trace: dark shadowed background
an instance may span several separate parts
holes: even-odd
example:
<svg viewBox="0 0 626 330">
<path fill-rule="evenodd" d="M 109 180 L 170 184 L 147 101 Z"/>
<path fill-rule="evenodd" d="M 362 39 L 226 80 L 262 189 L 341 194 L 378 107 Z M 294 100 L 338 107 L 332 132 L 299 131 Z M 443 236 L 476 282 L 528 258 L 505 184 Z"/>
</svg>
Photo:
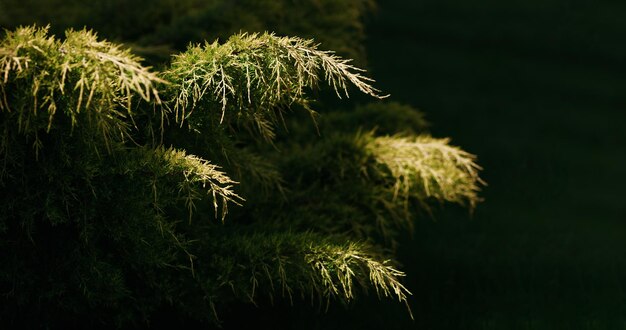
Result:
<svg viewBox="0 0 626 330">
<path fill-rule="evenodd" d="M 415 294 L 412 302 L 416 323 L 404 322 L 398 328 L 413 326 L 426 329 L 623 329 L 626 325 L 626 254 L 624 249 L 626 238 L 626 134 L 624 127 L 626 120 L 626 48 L 622 40 L 626 29 L 626 3 L 617 1 L 479 1 L 431 0 L 409 1 L 392 0 L 381 2 L 378 16 L 368 26 L 368 54 L 373 73 L 382 89 L 391 93 L 394 99 L 413 104 L 428 114 L 434 136 L 452 136 L 453 142 L 478 155 L 488 186 L 484 191 L 485 201 L 469 220 L 463 211 L 447 210 L 437 213 L 435 221 L 419 221 L 415 235 L 402 245 L 402 258 L 409 276 L 408 284 Z"/>
</svg>

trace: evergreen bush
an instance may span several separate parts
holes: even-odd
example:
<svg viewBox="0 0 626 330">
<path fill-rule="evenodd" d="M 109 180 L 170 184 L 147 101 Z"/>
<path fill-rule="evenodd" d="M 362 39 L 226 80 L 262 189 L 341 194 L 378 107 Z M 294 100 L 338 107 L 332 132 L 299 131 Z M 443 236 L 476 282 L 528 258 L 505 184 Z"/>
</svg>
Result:
<svg viewBox="0 0 626 330">
<path fill-rule="evenodd" d="M 193 45 L 172 58 L 171 64 L 157 72 L 140 65 L 140 59 L 118 45 L 98 39 L 94 32 L 68 30 L 63 39 L 49 35 L 48 28 L 23 27 L 7 32 L 0 42 L 0 187 L 3 197 L 0 209 L 0 317 L 11 326 L 59 326 L 71 320 L 84 326 L 144 326 L 165 308 L 207 324 L 219 323 L 220 310 L 233 303 L 284 299 L 293 303 L 349 301 L 367 290 L 406 303 L 410 291 L 401 284 L 403 273 L 394 259 L 392 247 L 399 232 L 409 230 L 416 216 L 434 202 L 450 202 L 475 207 L 481 182 L 474 156 L 426 134 L 427 122 L 412 107 L 380 101 L 351 112 L 332 111 L 320 116 L 311 108 L 312 92 L 327 85 L 340 97 L 348 95 L 348 84 L 375 98 L 384 98 L 360 69 L 331 52 L 319 50 L 311 40 L 265 34 L 236 34 L 226 41 Z M 301 113 L 314 118 L 304 122 Z"/>
</svg>

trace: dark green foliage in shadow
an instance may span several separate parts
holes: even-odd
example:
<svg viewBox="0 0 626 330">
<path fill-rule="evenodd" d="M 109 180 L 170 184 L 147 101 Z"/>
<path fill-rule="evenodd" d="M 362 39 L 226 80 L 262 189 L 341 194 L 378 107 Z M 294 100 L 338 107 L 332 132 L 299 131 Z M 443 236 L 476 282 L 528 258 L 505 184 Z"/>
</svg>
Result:
<svg viewBox="0 0 626 330">
<path fill-rule="evenodd" d="M 79 1 L 39 0 L 26 1 L 5 0 L 0 5 L 0 26 L 12 28 L 25 24 L 54 24 L 55 32 L 62 33 L 66 28 L 89 26 L 108 38 L 132 44 L 134 49 L 154 62 L 167 61 L 171 53 L 184 50 L 190 42 L 219 39 L 225 41 L 232 35 L 240 32 L 259 33 L 268 31 L 283 35 L 295 35 L 315 39 L 323 44 L 324 49 L 333 49 L 343 56 L 355 59 L 362 65 L 365 60 L 365 50 L 363 46 L 365 36 L 363 19 L 376 8 L 373 0 L 249 0 L 241 1 L 219 0 L 159 0 L 155 1 L 95 0 L 88 3 Z"/>
</svg>

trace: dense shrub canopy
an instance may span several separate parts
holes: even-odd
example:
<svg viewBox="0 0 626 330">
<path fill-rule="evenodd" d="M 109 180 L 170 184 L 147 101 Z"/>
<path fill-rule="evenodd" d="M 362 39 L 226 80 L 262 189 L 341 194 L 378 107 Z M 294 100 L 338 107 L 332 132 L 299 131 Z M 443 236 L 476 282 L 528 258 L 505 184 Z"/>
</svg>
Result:
<svg viewBox="0 0 626 330">
<path fill-rule="evenodd" d="M 375 98 L 382 98 L 362 71 L 334 53 L 320 50 L 312 41 L 266 34 L 236 34 L 223 43 L 192 45 L 172 59 L 171 65 L 158 72 L 142 66 L 139 58 L 115 44 L 99 39 L 94 32 L 68 30 L 63 39 L 49 35 L 47 28 L 24 27 L 7 33 L 0 41 L 0 146 L 2 202 L 0 206 L 0 287 L 2 291 L 0 316 L 16 324 L 53 325 L 72 319 L 88 324 L 125 326 L 146 324 L 164 305 L 198 321 L 218 322 L 221 309 L 233 302 L 252 302 L 265 298 L 320 302 L 335 300 L 349 301 L 366 290 L 406 303 L 409 290 L 402 285 L 400 271 L 390 248 L 398 232 L 410 228 L 412 221 L 434 201 L 458 203 L 474 207 L 481 182 L 473 156 L 425 133 L 427 124 L 413 108 L 393 103 L 374 103 L 349 112 L 330 111 L 314 122 L 299 113 L 316 116 L 310 105 L 312 91 L 328 86 L 340 97 L 348 94 L 349 84 Z M 380 118 L 376 128 L 368 118 Z"/>
</svg>

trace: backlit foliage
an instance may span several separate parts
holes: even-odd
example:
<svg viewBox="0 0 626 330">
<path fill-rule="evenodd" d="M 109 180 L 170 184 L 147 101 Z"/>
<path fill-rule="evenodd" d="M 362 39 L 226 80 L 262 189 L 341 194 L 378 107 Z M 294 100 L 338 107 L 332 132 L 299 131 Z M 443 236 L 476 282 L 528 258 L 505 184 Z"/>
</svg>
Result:
<svg viewBox="0 0 626 330">
<path fill-rule="evenodd" d="M 220 112 L 202 113 L 195 116 L 202 117 L 216 117 L 211 119 L 220 123 L 238 121 L 245 123 L 253 123 L 264 138 L 270 141 L 274 136 L 273 127 L 282 115 L 280 111 L 299 105 L 308 109 L 307 91 L 317 87 L 320 79 L 324 79 L 340 97 L 342 93 L 348 95 L 348 83 L 353 84 L 362 92 L 375 97 L 380 97 L 377 90 L 369 84 L 372 80 L 362 75 L 363 71 L 349 64 L 349 60 L 342 59 L 330 52 L 318 50 L 312 41 L 287 37 L 279 38 L 271 34 L 255 35 L 244 35 L 233 36 L 224 44 L 213 43 L 202 46 L 192 46 L 186 52 L 175 57 L 169 70 L 165 72 L 166 79 L 172 83 L 171 92 L 177 95 L 172 102 L 177 121 L 181 122 L 190 118 L 197 107 L 205 108 L 204 112 L 218 108 Z"/>
<path fill-rule="evenodd" d="M 400 198 L 407 202 L 411 196 L 425 203 L 428 198 L 468 205 L 472 209 L 479 200 L 477 193 L 480 188 L 481 181 L 478 175 L 479 166 L 474 163 L 474 156 L 456 147 L 448 146 L 449 139 L 434 139 L 428 136 L 407 137 L 397 136 L 385 136 L 374 138 L 367 147 L 380 167 L 380 176 L 389 175 L 394 181 L 392 194 L 394 199 Z"/>
<path fill-rule="evenodd" d="M 348 302 L 369 290 L 406 304 L 409 291 L 400 281 L 405 276 L 386 245 L 415 220 L 413 209 L 426 210 L 432 200 L 475 206 L 480 183 L 475 157 L 441 140 L 422 134 L 428 125 L 414 109 L 390 102 L 360 107 L 353 116 L 388 118 L 381 122 L 381 132 L 397 128 L 403 135 L 378 134 L 376 130 L 337 111 L 321 117 L 319 127 L 286 111 L 304 109 L 312 114 L 310 92 L 329 86 L 339 97 L 347 96 L 350 85 L 375 98 L 382 98 L 362 71 L 332 52 L 319 50 L 313 41 L 269 34 L 238 34 L 226 41 L 193 45 L 173 58 L 170 66 L 158 72 L 142 66 L 139 59 L 117 45 L 101 40 L 91 31 L 68 31 L 63 39 L 49 36 L 46 28 L 25 27 L 7 33 L 0 42 L 0 107 L 2 178 L 0 186 L 5 197 L 0 205 L 0 260 L 1 316 L 22 325 L 43 326 L 75 322 L 120 327 L 145 324 L 166 306 L 200 322 L 218 323 L 220 312 L 234 302 L 256 303 L 268 298 L 323 303 L 338 300 Z M 29 317 L 32 309 L 38 309 L 37 318 Z"/>
<path fill-rule="evenodd" d="M 0 55 L 0 74 L 2 81 L 0 92 L 0 109 L 5 113 L 16 117 L 19 131 L 26 135 L 37 135 L 43 128 L 47 133 L 52 129 L 54 116 L 59 110 L 69 119 L 72 129 L 80 119 L 82 125 L 90 125 L 89 130 L 100 133 L 107 143 L 111 139 L 123 139 L 128 130 L 129 121 L 125 119 L 132 117 L 133 97 L 140 100 L 159 102 L 158 93 L 154 85 L 160 81 L 155 74 L 140 65 L 137 58 L 118 46 L 105 41 L 99 41 L 94 33 L 87 31 L 68 31 L 63 42 L 47 34 L 47 28 L 41 29 L 26 27 L 8 33 L 3 40 Z M 34 143 L 37 148 L 40 142 L 38 138 Z"/>
</svg>

